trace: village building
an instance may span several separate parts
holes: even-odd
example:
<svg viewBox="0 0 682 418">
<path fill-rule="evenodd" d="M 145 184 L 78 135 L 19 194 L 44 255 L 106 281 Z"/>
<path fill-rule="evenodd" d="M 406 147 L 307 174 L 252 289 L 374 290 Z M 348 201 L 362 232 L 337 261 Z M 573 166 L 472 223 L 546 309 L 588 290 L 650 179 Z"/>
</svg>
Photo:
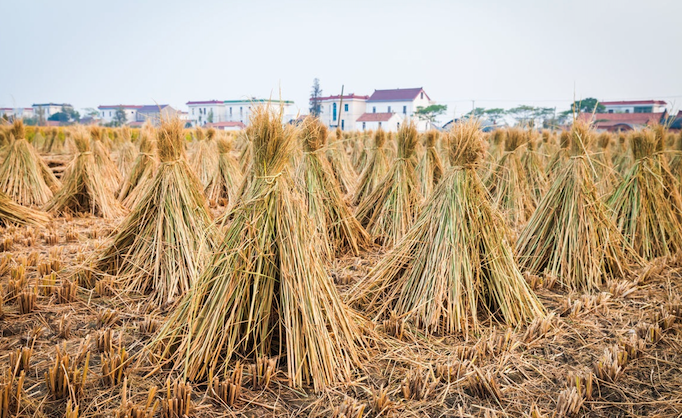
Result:
<svg viewBox="0 0 682 418">
<path fill-rule="evenodd" d="M 193 126 L 206 126 L 209 124 L 213 124 L 225 122 L 239 122 L 246 126 L 249 124 L 250 117 L 254 108 L 263 105 L 270 105 L 273 109 L 277 108 L 281 105 L 283 108 L 283 123 L 288 123 L 293 120 L 298 116 L 298 111 L 293 101 L 285 100 L 276 100 L 251 98 L 251 99 L 219 101 L 221 100 L 199 101 L 191 101 L 186 103 L 189 109 L 189 118 Z"/>
<path fill-rule="evenodd" d="M 338 127 L 342 130 L 348 130 L 353 131 L 359 129 L 358 124 L 358 120 L 366 111 L 366 102 L 369 96 L 364 96 L 352 94 L 342 96 L 340 95 L 321 97 L 314 99 L 319 103 L 320 109 L 319 119 L 329 128 L 334 129 Z"/>
<path fill-rule="evenodd" d="M 661 113 L 665 112 L 667 103 L 661 100 L 640 100 L 638 101 L 609 101 L 601 102 L 599 103 L 605 107 L 604 113 Z"/>
<path fill-rule="evenodd" d="M 51 116 L 62 111 L 63 108 L 74 108 L 71 104 L 64 103 L 60 104 L 54 103 L 46 103 L 42 104 L 34 104 L 32 105 L 34 116 L 42 117 L 45 121 Z"/>
<path fill-rule="evenodd" d="M 109 124 L 115 121 L 118 110 L 122 110 L 125 114 L 125 119 L 127 123 L 133 122 L 137 120 L 137 110 L 143 107 L 139 105 L 101 105 L 97 108 L 99 112 L 100 122 L 104 124 Z"/>
</svg>

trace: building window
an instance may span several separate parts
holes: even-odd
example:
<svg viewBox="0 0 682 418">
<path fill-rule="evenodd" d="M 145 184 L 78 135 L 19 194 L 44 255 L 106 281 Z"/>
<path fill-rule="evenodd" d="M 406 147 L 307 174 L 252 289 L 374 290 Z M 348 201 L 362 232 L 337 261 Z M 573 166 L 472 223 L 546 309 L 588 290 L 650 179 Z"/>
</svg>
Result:
<svg viewBox="0 0 682 418">
<path fill-rule="evenodd" d="M 362 126 L 363 132 L 366 128 L 366 122 L 362 122 Z"/>
<path fill-rule="evenodd" d="M 629 109 L 625 109 L 625 112 L 623 113 L 630 113 L 630 110 Z"/>
<path fill-rule="evenodd" d="M 374 113 L 376 113 L 376 108 L 374 105 L 372 111 Z"/>
<path fill-rule="evenodd" d="M 378 127 L 381 128 L 382 126 L 382 122 L 378 122 Z"/>
<path fill-rule="evenodd" d="M 388 111 L 387 109 L 388 113 L 391 113 L 391 106 L 388 106 Z"/>
<path fill-rule="evenodd" d="M 196 114 L 195 113 L 195 109 L 193 107 L 192 109 L 192 115 Z"/>
<path fill-rule="evenodd" d="M 420 94 L 420 97 L 423 101 L 424 97 L 424 93 L 422 91 Z"/>
<path fill-rule="evenodd" d="M 407 112 L 407 106 L 403 106 L 403 114 L 406 114 Z"/>
<path fill-rule="evenodd" d="M 109 116 L 111 117 L 112 116 L 112 112 L 110 110 L 109 112 Z"/>
<path fill-rule="evenodd" d="M 243 114 L 243 109 L 244 108 L 240 107 L 240 116 L 244 115 Z"/>
<path fill-rule="evenodd" d="M 609 109 L 608 112 L 609 113 L 613 113 L 614 112 L 613 109 Z"/>
<path fill-rule="evenodd" d="M 332 117 L 333 119 L 331 120 L 336 121 L 337 119 L 337 104 L 335 103 L 333 103 Z"/>
<path fill-rule="evenodd" d="M 652 107 L 644 106 L 637 106 L 639 107 L 634 107 L 634 113 L 651 113 L 653 112 L 653 108 Z"/>
<path fill-rule="evenodd" d="M 345 120 L 341 120 L 341 129 L 344 130 L 345 126 Z"/>
<path fill-rule="evenodd" d="M 232 116 L 232 106 L 231 108 L 230 106 L 229 111 L 230 116 Z"/>
<path fill-rule="evenodd" d="M 344 111 L 347 112 L 349 111 L 349 106 L 348 104 L 344 104 Z"/>
</svg>

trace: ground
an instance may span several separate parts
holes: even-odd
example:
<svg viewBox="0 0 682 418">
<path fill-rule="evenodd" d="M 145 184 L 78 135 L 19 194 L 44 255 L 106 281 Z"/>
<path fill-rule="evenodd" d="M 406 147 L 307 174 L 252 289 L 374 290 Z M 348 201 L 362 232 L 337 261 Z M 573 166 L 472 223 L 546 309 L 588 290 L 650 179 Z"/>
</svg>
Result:
<svg viewBox="0 0 682 418">
<path fill-rule="evenodd" d="M 191 382 L 191 416 L 203 417 L 214 416 L 376 416 L 552 416 L 561 408 L 566 415 L 603 417 L 624 416 L 678 416 L 682 415 L 682 352 L 680 333 L 682 326 L 682 284 L 678 257 L 657 261 L 633 282 L 624 280 L 606 284 L 600 293 L 569 293 L 550 280 L 528 277 L 550 314 L 547 319 L 513 330 L 499 324 L 489 324 L 482 332 L 465 336 L 425 336 L 398 321 L 375 324 L 369 334 L 368 358 L 358 365 L 353 381 L 315 393 L 310 388 L 290 389 L 282 367 L 267 385 L 254 381 L 248 359 L 244 361 L 243 388 L 231 407 L 214 397 L 205 382 Z M 155 368 L 143 350 L 168 312 L 148 308 L 143 297 L 119 296 L 102 286 L 92 290 L 78 288 L 74 299 L 57 296 L 66 277 L 103 244 L 118 222 L 86 217 L 56 218 L 46 230 L 10 227 L 3 230 L 0 242 L 6 251 L 0 255 L 1 281 L 5 300 L 0 325 L 0 384 L 5 384 L 6 394 L 0 385 L 0 417 L 3 392 L 9 399 L 10 416 L 15 416 L 20 369 L 9 361 L 21 347 L 33 348 L 24 377 L 17 416 L 65 416 L 69 394 L 60 399 L 49 390 L 46 377 L 54 366 L 58 350 L 69 354 L 71 365 L 81 370 L 70 378 L 81 417 L 117 415 L 125 396 L 126 402 L 143 409 L 153 387 L 149 410 L 159 400 L 156 416 L 160 416 L 168 379 L 175 381 L 179 374 Z M 341 258 L 328 267 L 342 295 L 382 256 L 377 250 L 356 258 Z M 18 297 L 11 298 L 9 285 L 19 263 L 26 263 L 24 289 L 38 288 L 35 308 L 29 313 L 20 314 Z M 62 268 L 54 285 L 40 280 L 38 269 L 44 273 L 49 260 L 54 268 Z M 121 359 L 125 365 L 120 376 L 106 377 L 106 367 Z M 89 366 L 84 383 L 77 381 L 89 356 Z M 583 388 L 592 375 L 592 396 Z"/>
</svg>

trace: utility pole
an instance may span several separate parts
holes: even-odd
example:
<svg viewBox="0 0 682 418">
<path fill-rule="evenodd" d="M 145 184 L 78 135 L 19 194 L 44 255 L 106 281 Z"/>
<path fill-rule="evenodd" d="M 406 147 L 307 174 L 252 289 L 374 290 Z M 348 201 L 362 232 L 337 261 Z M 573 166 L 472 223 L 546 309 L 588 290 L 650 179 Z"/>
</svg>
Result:
<svg viewBox="0 0 682 418">
<path fill-rule="evenodd" d="M 344 89 L 344 85 L 342 85 L 340 98 L 338 115 L 337 128 L 340 127 L 341 121 L 342 110 Z"/>
</svg>

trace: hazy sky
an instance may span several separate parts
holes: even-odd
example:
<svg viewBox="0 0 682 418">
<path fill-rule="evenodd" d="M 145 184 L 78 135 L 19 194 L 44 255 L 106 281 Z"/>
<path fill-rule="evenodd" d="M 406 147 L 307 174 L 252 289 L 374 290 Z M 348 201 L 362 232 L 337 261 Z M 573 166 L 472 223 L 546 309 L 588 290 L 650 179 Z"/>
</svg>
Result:
<svg viewBox="0 0 682 418">
<path fill-rule="evenodd" d="M 312 80 L 318 76 L 325 94 L 338 94 L 343 83 L 346 93 L 371 94 L 374 89 L 423 87 L 434 101 L 448 105 L 448 114 L 469 112 L 473 99 L 481 107 L 512 107 L 522 103 L 566 109 L 573 98 L 597 97 L 601 100 L 664 98 L 680 109 L 682 101 L 682 1 L 678 0 L 466 1 L 402 0 L 384 1 L 168 1 L 115 0 L 111 1 L 0 0 L 1 20 L 0 107 L 25 106 L 40 102 L 69 102 L 78 109 L 105 104 L 169 104 L 183 109 L 188 100 L 233 99 L 274 96 L 292 100 L 306 113 Z"/>
</svg>

